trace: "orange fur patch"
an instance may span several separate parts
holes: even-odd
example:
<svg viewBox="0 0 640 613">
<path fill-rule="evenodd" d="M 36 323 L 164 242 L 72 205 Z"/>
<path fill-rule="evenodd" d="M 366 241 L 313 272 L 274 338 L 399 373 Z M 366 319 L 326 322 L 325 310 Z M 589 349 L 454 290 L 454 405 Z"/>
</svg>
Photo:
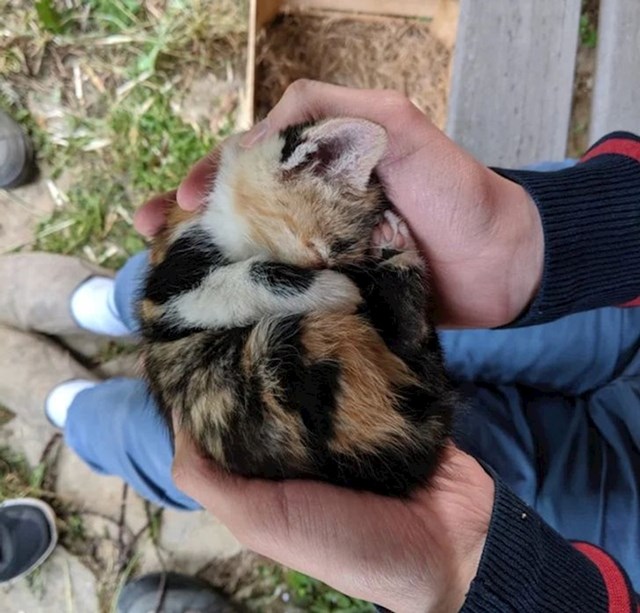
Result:
<svg viewBox="0 0 640 613">
<path fill-rule="evenodd" d="M 175 203 L 166 210 L 166 221 L 165 225 L 158 235 L 154 237 L 151 249 L 150 260 L 153 265 L 157 265 L 164 260 L 172 237 L 176 230 L 180 225 L 193 219 L 198 215 L 198 211 L 185 211 Z"/>
<path fill-rule="evenodd" d="M 162 313 L 162 309 L 157 305 L 148 299 L 143 299 L 140 303 L 140 314 L 143 320 L 147 321 L 151 321 L 156 319 L 160 317 Z"/>
<path fill-rule="evenodd" d="M 417 383 L 416 378 L 399 358 L 391 353 L 377 333 L 360 317 L 352 315 L 332 315 L 308 317 L 303 329 L 302 340 L 311 360 L 324 359 L 333 359 L 339 362 L 341 367 L 342 384 L 337 403 L 334 425 L 335 434 L 329 445 L 333 451 L 349 454 L 359 451 L 373 451 L 378 447 L 406 440 L 410 433 L 409 427 L 404 418 L 394 409 L 395 399 L 392 389 L 392 385 L 408 385 Z"/>
</svg>

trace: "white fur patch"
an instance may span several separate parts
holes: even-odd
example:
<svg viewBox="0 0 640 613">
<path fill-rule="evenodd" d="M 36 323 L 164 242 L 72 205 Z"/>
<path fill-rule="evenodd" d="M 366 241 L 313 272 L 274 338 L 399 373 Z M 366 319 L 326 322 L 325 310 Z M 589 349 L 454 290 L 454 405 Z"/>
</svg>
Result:
<svg viewBox="0 0 640 613">
<path fill-rule="evenodd" d="M 280 315 L 301 314 L 313 312 L 333 312 L 354 313 L 361 300 L 359 290 L 351 280 L 338 272 L 327 270 L 320 271 L 312 284 L 307 290 L 290 296 L 280 295 L 252 279 L 250 275 L 251 265 L 259 260 L 253 259 L 214 269 L 196 289 L 175 297 L 167 303 L 167 311 L 187 325 L 200 327 L 227 328 L 252 324 L 264 317 L 272 315 Z"/>
<path fill-rule="evenodd" d="M 290 170 L 296 167 L 302 163 L 308 158 L 310 154 L 315 153 L 318 149 L 318 143 L 308 141 L 300 144 L 293 152 L 286 161 L 282 164 L 281 168 L 284 170 Z"/>
</svg>

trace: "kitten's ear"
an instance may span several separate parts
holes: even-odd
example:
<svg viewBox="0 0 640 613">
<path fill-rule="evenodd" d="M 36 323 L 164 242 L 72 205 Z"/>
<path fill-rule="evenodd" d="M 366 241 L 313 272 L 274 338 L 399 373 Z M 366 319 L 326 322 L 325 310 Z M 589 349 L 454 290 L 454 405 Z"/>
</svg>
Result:
<svg viewBox="0 0 640 613">
<path fill-rule="evenodd" d="M 384 127 L 366 120 L 341 118 L 328 120 L 308 128 L 303 132 L 302 140 L 283 164 L 284 170 L 302 166 L 309 166 L 313 172 L 332 180 L 339 180 L 360 189 L 365 189 L 369 182 L 372 171 L 383 155 L 388 141 Z"/>
</svg>

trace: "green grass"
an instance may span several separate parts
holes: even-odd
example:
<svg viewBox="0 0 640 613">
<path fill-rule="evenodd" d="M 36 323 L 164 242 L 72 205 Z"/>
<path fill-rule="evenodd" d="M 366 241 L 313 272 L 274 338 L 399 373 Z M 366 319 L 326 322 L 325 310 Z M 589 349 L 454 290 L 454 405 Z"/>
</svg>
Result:
<svg viewBox="0 0 640 613">
<path fill-rule="evenodd" d="M 175 112 L 175 104 L 183 93 L 183 83 L 203 73 L 223 74 L 237 57 L 246 32 L 246 2 L 233 0 L 169 0 L 159 9 L 139 0 L 88 0 L 69 10 L 66 4 L 52 0 L 43 0 L 12 10 L 5 0 L 0 0 L 0 13 L 7 11 L 13 16 L 7 27 L 16 37 L 0 50 L 0 82 L 5 77 L 7 85 L 0 87 L 0 108 L 7 110 L 30 132 L 45 175 L 69 185 L 62 194 L 63 199 L 50 218 L 41 222 L 32 248 L 64 254 L 77 254 L 108 267 L 117 267 L 145 245 L 132 227 L 132 213 L 151 196 L 176 188 L 191 166 L 234 129 L 232 116 L 218 123 L 214 134 L 207 125 L 186 124 Z M 61 74 L 51 82 L 53 98 L 57 91 L 62 117 L 56 124 L 31 115 L 25 108 L 33 77 L 26 78 L 28 59 L 34 48 L 43 49 L 41 77 L 50 79 L 50 72 Z M 72 56 L 79 58 L 83 67 L 80 81 L 87 97 L 78 104 L 77 81 L 61 60 Z"/>
<path fill-rule="evenodd" d="M 44 467 L 40 465 L 34 469 L 30 467 L 23 456 L 6 446 L 0 446 L 0 502 L 7 499 L 30 497 L 37 497 L 41 495 L 40 489 L 44 472 Z"/>
<path fill-rule="evenodd" d="M 171 111 L 169 100 L 157 91 L 141 89 L 124 102 L 109 109 L 105 117 L 93 125 L 92 134 L 94 139 L 104 139 L 110 143 L 107 149 L 98 153 L 86 152 L 82 174 L 67 192 L 69 203 L 40 224 L 37 235 L 36 249 L 65 254 L 81 254 L 105 266 L 118 267 L 131 255 L 144 248 L 144 241 L 132 228 L 132 212 L 150 196 L 176 188 L 191 166 L 223 138 L 231 133 L 233 126 L 230 119 L 218 134 L 198 133 L 194 127 L 185 123 Z M 67 158 L 73 155 L 73 151 L 67 151 Z M 76 149 L 83 145 L 75 142 Z"/>
<path fill-rule="evenodd" d="M 260 575 L 273 592 L 279 593 L 287 605 L 311 613 L 371 613 L 375 611 L 373 605 L 363 601 L 346 596 L 323 583 L 304 574 L 293 570 L 288 570 L 274 564 L 266 564 L 259 567 Z M 259 599 L 256 603 L 249 602 L 245 603 L 253 610 L 257 604 L 259 610 L 272 610 Z"/>
<path fill-rule="evenodd" d="M 289 570 L 284 573 L 284 579 L 291 595 L 293 604 L 311 613 L 330 613 L 334 612 L 351 613 L 369 613 L 375 611 L 371 604 L 349 597 L 332 589 L 321 582 L 296 571 Z"/>
<path fill-rule="evenodd" d="M 592 19 L 589 14 L 586 13 L 581 15 L 580 20 L 580 41 L 583 46 L 593 49 L 597 46 L 597 41 L 598 37 L 597 30 L 597 24 L 593 23 Z"/>
</svg>

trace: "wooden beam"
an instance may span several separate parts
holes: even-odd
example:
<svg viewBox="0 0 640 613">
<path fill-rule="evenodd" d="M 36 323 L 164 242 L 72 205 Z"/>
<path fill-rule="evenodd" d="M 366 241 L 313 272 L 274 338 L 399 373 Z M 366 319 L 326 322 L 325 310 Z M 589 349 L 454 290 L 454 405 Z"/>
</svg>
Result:
<svg viewBox="0 0 640 613">
<path fill-rule="evenodd" d="M 511 0 L 493 0 L 485 2 L 462 0 L 454 60 L 447 129 L 450 136 L 486 164 L 519 166 L 543 160 L 561 159 L 565 157 L 571 109 L 575 63 L 581 6 L 580 0 L 543 0 L 515 2 Z"/>
<path fill-rule="evenodd" d="M 258 34 L 261 28 L 274 18 L 281 8 L 284 0 L 250 0 L 249 25 L 245 87 L 238 124 L 239 129 L 247 129 L 253 125 L 254 119 L 255 93 L 256 65 L 256 44 Z"/>
<path fill-rule="evenodd" d="M 307 10 L 325 10 L 393 15 L 429 18 L 435 15 L 439 0 L 287 0 L 287 7 L 292 9 Z"/>
<path fill-rule="evenodd" d="M 592 102 L 592 109 L 590 127 L 590 141 L 594 142 L 607 133 L 615 130 L 640 131 L 640 2 L 636 0 L 601 0 L 598 33 L 597 61 Z"/>
</svg>

